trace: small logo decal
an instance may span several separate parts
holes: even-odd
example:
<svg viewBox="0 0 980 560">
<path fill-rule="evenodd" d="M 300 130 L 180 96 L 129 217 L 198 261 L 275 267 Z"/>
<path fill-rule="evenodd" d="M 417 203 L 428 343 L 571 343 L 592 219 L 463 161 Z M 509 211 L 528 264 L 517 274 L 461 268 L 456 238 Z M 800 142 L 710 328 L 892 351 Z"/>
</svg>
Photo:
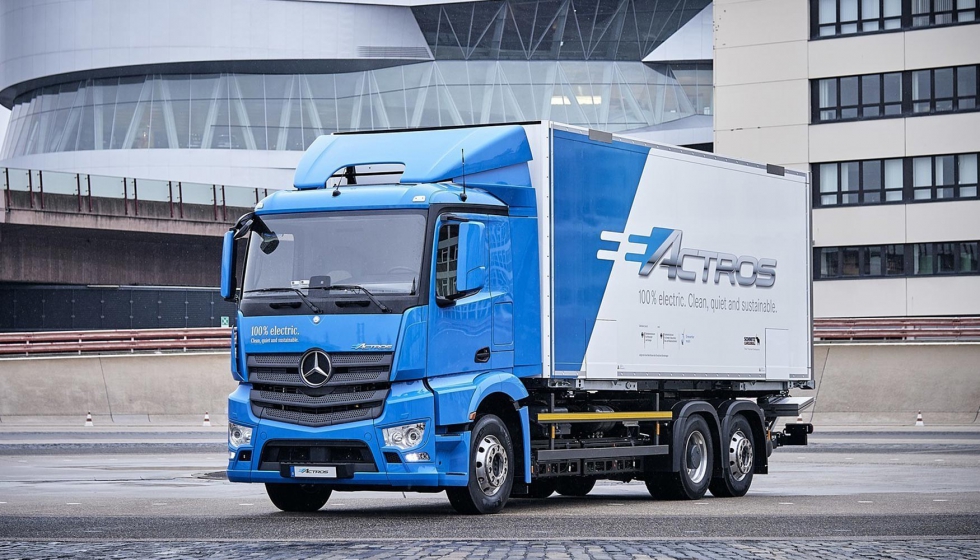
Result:
<svg viewBox="0 0 980 560">
<path fill-rule="evenodd" d="M 390 344 L 372 344 L 360 343 L 352 346 L 352 350 L 391 350 L 394 346 Z"/>
<path fill-rule="evenodd" d="M 329 380 L 332 369 L 332 365 L 329 355 L 321 350 L 313 349 L 304 354 L 300 362 L 300 373 L 304 383 L 313 388 L 319 387 L 323 385 Z"/>
</svg>

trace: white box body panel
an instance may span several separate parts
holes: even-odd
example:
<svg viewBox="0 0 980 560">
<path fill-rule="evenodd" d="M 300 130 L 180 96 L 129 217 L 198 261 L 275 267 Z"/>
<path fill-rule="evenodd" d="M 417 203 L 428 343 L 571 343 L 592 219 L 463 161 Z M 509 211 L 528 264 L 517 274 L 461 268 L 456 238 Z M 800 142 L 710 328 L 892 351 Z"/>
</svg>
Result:
<svg viewBox="0 0 980 560">
<path fill-rule="evenodd" d="M 784 176 L 768 173 L 765 166 L 682 149 L 635 141 L 626 137 L 599 135 L 591 141 L 587 131 L 561 125 L 528 125 L 527 130 L 535 160 L 530 163 L 538 204 L 542 297 L 542 351 L 545 376 L 614 380 L 669 379 L 804 381 L 811 379 L 812 362 L 810 193 L 807 174 L 787 171 Z M 543 146 L 550 146 L 547 159 L 539 159 Z"/>
</svg>

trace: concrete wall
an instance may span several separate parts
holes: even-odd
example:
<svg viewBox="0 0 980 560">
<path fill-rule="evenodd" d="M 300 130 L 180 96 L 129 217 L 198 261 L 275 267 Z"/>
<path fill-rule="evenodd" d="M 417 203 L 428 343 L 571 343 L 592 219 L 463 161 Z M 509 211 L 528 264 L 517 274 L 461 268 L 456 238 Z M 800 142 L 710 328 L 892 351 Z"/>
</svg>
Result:
<svg viewBox="0 0 980 560">
<path fill-rule="evenodd" d="M 811 421 L 818 426 L 823 425 L 914 425 L 917 413 L 920 409 L 927 424 L 963 425 L 980 423 L 980 343 L 937 343 L 933 344 L 841 344 L 819 345 L 814 350 L 815 391 L 796 391 L 797 395 L 816 397 L 816 402 L 803 416 L 804 421 Z"/>
<path fill-rule="evenodd" d="M 205 412 L 210 412 L 212 422 L 220 422 L 227 418 L 227 397 L 237 386 L 230 373 L 228 353 L 213 353 L 30 358 L 0 359 L 0 423 L 82 423 L 87 412 L 92 412 L 97 425 L 109 422 L 128 423 L 144 423 L 201 422 Z"/>
<path fill-rule="evenodd" d="M 210 411 L 213 421 L 223 421 L 226 413 L 226 397 L 236 386 L 229 373 L 228 353 L 217 353 L 0 359 L 0 424 L 32 422 L 51 423 L 79 423 L 90 410 L 98 423 L 171 422 L 175 419 L 197 423 L 205 411 Z M 818 425 L 912 425 L 920 409 L 928 424 L 980 424 L 980 343 L 955 344 L 837 344 L 816 346 L 814 361 L 816 389 L 797 393 L 817 398 L 814 406 L 807 411 L 803 418 Z"/>
<path fill-rule="evenodd" d="M 216 236 L 170 235 L 158 233 L 18 225 L 9 223 L 0 225 L 0 282 L 18 282 L 87 285 L 95 284 L 126 285 L 191 286 L 199 287 L 218 286 L 220 279 L 221 238 Z M 161 223 L 170 226 L 180 223 L 170 220 Z"/>
</svg>

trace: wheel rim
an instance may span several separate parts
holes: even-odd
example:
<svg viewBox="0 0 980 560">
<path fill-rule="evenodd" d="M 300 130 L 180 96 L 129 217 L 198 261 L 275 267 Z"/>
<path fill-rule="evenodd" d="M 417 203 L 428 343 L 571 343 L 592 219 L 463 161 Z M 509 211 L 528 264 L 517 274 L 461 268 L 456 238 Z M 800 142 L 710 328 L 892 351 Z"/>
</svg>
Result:
<svg viewBox="0 0 980 560">
<path fill-rule="evenodd" d="M 499 492 L 504 484 L 508 473 L 509 463 L 506 450 L 497 437 L 492 435 L 486 435 L 477 445 L 475 456 L 477 481 L 483 493 L 488 496 L 492 496 Z"/>
<path fill-rule="evenodd" d="M 729 457 L 729 464 L 732 478 L 737 481 L 741 481 L 752 471 L 754 455 L 751 440 L 740 430 L 733 434 L 730 442 Z"/>
<path fill-rule="evenodd" d="M 705 477 L 707 470 L 707 447 L 705 439 L 701 432 L 696 431 L 689 435 L 686 452 L 686 473 L 689 480 L 695 484 L 700 484 Z"/>
</svg>

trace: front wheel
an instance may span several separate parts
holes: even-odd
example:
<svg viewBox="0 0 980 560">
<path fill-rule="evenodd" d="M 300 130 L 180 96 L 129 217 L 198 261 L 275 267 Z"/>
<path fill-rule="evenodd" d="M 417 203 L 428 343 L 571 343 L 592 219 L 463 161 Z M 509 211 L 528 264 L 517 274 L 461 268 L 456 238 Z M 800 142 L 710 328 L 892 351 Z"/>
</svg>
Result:
<svg viewBox="0 0 980 560">
<path fill-rule="evenodd" d="M 464 514 L 490 514 L 502 511 L 511 493 L 514 477 L 514 457 L 512 440 L 504 423 L 495 415 L 488 414 L 479 418 L 472 431 L 469 473 L 467 486 L 447 488 L 447 493 L 452 507 L 458 512 Z"/>
<path fill-rule="evenodd" d="M 754 469 L 754 447 L 750 425 L 744 416 L 739 415 L 734 417 L 728 430 L 723 436 L 727 436 L 728 461 L 722 460 L 721 475 L 711 481 L 709 488 L 712 494 L 717 497 L 738 497 L 743 496 L 747 493 L 752 482 Z"/>
<path fill-rule="evenodd" d="M 278 509 L 288 512 L 314 512 L 323 507 L 331 495 L 332 489 L 321 485 L 306 484 L 267 483 L 265 486 L 270 499 Z"/>
</svg>

